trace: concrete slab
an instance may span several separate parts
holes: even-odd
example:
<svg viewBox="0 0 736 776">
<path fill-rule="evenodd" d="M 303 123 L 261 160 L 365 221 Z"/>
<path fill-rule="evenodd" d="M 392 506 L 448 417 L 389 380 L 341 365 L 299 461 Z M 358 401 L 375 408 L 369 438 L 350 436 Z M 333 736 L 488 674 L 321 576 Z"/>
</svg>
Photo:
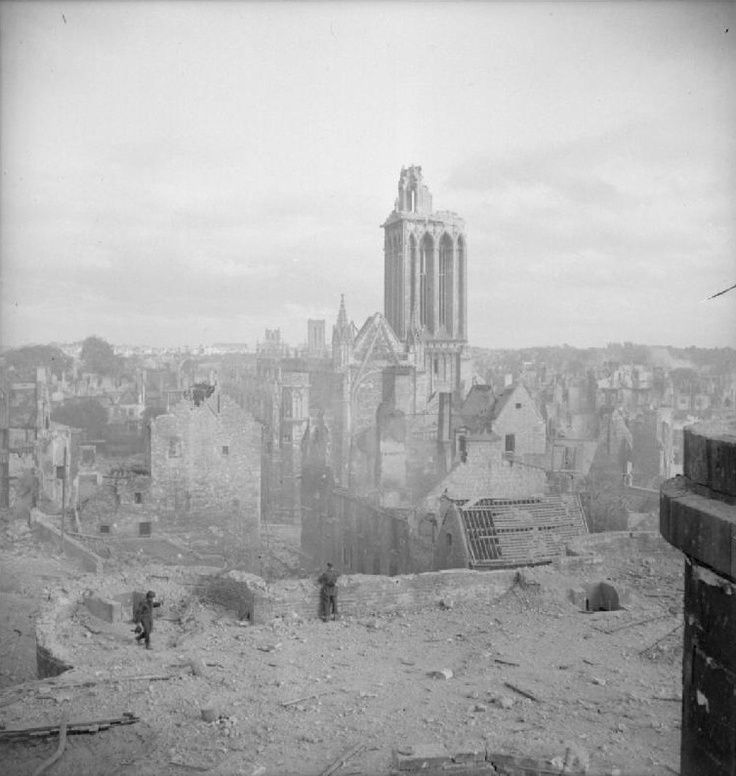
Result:
<svg viewBox="0 0 736 776">
<path fill-rule="evenodd" d="M 452 764 L 452 753 L 441 744 L 427 743 L 407 746 L 395 751 L 397 769 L 401 771 L 418 771 Z"/>
<path fill-rule="evenodd" d="M 99 598 L 95 596 L 89 596 L 84 599 L 84 603 L 89 612 L 96 617 L 107 622 L 120 622 L 122 619 L 122 607 L 120 602 Z"/>
</svg>

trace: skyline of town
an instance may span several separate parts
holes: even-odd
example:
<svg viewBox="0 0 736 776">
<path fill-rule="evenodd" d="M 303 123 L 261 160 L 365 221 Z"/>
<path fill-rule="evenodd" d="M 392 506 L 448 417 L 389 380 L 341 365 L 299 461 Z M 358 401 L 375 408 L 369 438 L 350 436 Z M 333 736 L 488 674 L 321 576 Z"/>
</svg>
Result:
<svg viewBox="0 0 736 776">
<path fill-rule="evenodd" d="M 734 3 L 358 3 L 352 4 L 188 3 L 159 4 L 74 2 L 63 15 L 55 2 L 3 3 L 0 230 L 2 346 L 79 341 L 93 334 L 112 342 L 174 346 L 260 340 L 265 329 L 278 329 L 294 347 L 304 339 L 308 318 L 334 323 L 343 293 L 349 318 L 358 326 L 383 307 L 383 240 L 380 227 L 393 207 L 401 168 L 421 164 L 437 210 L 459 213 L 467 228 L 467 338 L 472 346 L 514 349 L 561 344 L 591 348 L 618 341 L 709 347 L 729 346 L 736 330 L 736 291 L 703 301 L 733 285 L 736 248 L 736 133 L 736 56 Z"/>
</svg>

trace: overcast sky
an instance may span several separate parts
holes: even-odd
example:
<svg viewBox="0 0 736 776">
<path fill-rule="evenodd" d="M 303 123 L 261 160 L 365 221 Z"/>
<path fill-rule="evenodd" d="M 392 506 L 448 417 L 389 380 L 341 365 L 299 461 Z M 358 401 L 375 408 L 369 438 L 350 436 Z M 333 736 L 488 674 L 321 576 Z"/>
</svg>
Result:
<svg viewBox="0 0 736 776">
<path fill-rule="evenodd" d="M 78 341 L 94 333 L 116 344 L 191 345 L 262 340 L 264 328 L 277 328 L 293 346 L 306 340 L 307 318 L 326 318 L 328 338 L 344 293 L 348 314 L 358 325 L 383 306 L 383 222 L 394 204 L 401 166 L 421 164 L 436 207 L 463 215 L 468 233 L 469 339 L 472 345 L 500 348 L 563 344 L 586 347 L 627 340 L 654 345 L 736 346 L 736 290 L 706 303 L 702 299 L 736 283 L 736 4 L 708 2 L 324 2 L 1 2 L 2 185 L 1 217 L 2 345 Z"/>
</svg>

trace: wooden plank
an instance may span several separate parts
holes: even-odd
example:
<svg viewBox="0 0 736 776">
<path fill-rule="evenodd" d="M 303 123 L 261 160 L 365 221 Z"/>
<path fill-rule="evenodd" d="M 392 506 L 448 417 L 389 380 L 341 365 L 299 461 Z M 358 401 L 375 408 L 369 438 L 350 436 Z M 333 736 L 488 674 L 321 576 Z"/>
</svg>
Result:
<svg viewBox="0 0 736 776">
<path fill-rule="evenodd" d="M 504 682 L 504 685 L 525 697 L 526 697 L 536 702 L 541 702 L 540 699 L 531 693 L 516 686 L 508 682 Z"/>
<path fill-rule="evenodd" d="M 53 765 L 62 755 L 66 745 L 67 726 L 68 716 L 68 711 L 64 711 L 62 715 L 59 728 L 60 732 L 59 743 L 56 751 L 53 756 L 42 763 L 34 772 L 33 776 L 38 776 Z"/>
</svg>

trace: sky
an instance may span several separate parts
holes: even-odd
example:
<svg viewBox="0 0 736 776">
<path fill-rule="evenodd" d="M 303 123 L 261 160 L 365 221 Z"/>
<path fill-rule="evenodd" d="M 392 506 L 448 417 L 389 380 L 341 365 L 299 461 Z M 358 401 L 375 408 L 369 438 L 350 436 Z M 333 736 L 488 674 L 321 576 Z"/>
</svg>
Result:
<svg viewBox="0 0 736 776">
<path fill-rule="evenodd" d="M 114 344 L 176 346 L 263 341 L 265 328 L 277 328 L 292 346 L 307 341 L 307 319 L 326 319 L 329 338 L 344 293 L 347 314 L 358 326 L 383 307 L 383 223 L 393 208 L 401 167 L 421 164 L 437 210 L 453 210 L 465 218 L 468 241 L 468 339 L 474 347 L 511 348 L 559 345 L 602 347 L 611 342 L 710 347 L 736 346 L 736 290 L 705 302 L 706 298 L 736 283 L 736 4 L 732 2 L 423 2 L 252 2 L 197 0 L 78 2 L 2 2 L 0 6 L 0 292 L 1 346 L 78 341 L 94 334 Z"/>
</svg>

